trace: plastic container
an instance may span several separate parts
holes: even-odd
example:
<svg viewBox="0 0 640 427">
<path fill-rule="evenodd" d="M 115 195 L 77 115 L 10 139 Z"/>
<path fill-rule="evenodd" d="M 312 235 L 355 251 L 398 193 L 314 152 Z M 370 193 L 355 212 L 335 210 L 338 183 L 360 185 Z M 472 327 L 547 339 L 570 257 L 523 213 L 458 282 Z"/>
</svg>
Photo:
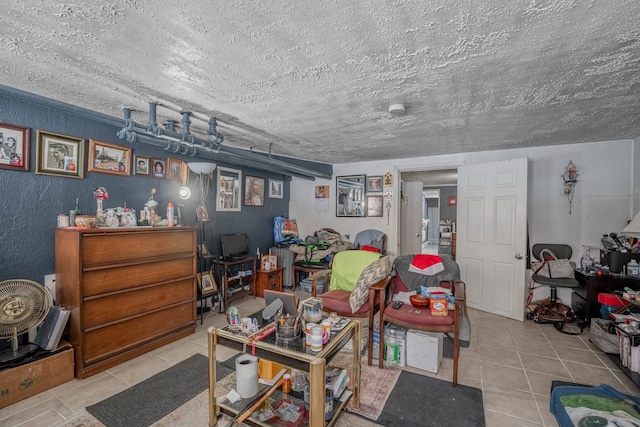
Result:
<svg viewBox="0 0 640 427">
<path fill-rule="evenodd" d="M 609 319 L 609 314 L 614 312 L 620 309 L 620 306 L 615 306 L 611 305 L 601 304 L 600 312 L 602 320 L 603 319 Z"/>
<path fill-rule="evenodd" d="M 626 303 L 622 297 L 618 295 L 610 293 L 599 293 L 598 296 L 598 301 L 600 304 L 617 307 L 621 307 L 626 305 Z"/>
<path fill-rule="evenodd" d="M 312 289 L 312 285 L 310 281 L 306 280 L 303 280 L 299 282 L 300 287 L 302 291 L 307 293 L 311 293 Z M 325 287 L 324 283 L 316 283 L 316 295 L 319 295 L 324 293 L 324 289 Z"/>
<path fill-rule="evenodd" d="M 640 266 L 635 259 L 632 259 L 627 265 L 627 275 L 634 276 L 639 276 L 640 274 Z"/>
<path fill-rule="evenodd" d="M 317 325 L 311 328 L 311 351 L 318 352 L 322 350 L 323 346 L 323 339 L 322 341 L 323 334 L 323 328 Z"/>
</svg>

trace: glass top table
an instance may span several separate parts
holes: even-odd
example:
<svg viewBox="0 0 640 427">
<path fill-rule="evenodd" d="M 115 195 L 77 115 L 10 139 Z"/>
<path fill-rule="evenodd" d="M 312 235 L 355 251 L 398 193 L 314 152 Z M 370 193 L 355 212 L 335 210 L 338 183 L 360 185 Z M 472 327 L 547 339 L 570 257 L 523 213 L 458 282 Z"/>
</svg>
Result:
<svg viewBox="0 0 640 427">
<path fill-rule="evenodd" d="M 217 422 L 217 413 L 221 411 L 236 416 L 244 410 L 229 404 L 218 403 L 216 399 L 216 346 L 224 346 L 230 348 L 301 371 L 308 372 L 310 397 L 308 418 L 310 427 L 331 426 L 341 411 L 336 409 L 332 419 L 325 423 L 325 380 L 326 366 L 331 360 L 348 342 L 352 340 L 353 354 L 353 375 L 351 389 L 354 406 L 359 407 L 360 386 L 361 323 L 355 319 L 348 319 L 346 326 L 340 330 L 332 331 L 330 340 L 319 352 L 313 352 L 305 344 L 305 335 L 293 340 L 277 340 L 275 332 L 259 340 L 251 340 L 267 327 L 259 312 L 258 313 L 252 316 L 258 319 L 260 331 L 250 337 L 226 326 L 225 328 L 208 328 L 209 388 L 209 426 L 215 426 Z M 271 425 L 249 417 L 244 422 L 250 424 L 264 426 Z M 269 387 L 261 387 L 259 395 L 267 393 Z"/>
</svg>

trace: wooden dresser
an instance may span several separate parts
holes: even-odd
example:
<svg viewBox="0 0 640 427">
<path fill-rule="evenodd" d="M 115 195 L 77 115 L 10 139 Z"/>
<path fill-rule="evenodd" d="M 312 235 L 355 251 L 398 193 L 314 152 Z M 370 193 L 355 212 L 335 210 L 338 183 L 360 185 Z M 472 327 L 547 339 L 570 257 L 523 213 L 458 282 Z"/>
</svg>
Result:
<svg viewBox="0 0 640 427">
<path fill-rule="evenodd" d="M 192 227 L 81 229 L 68 227 L 55 229 L 56 304 L 66 307 L 71 313 L 67 339 L 75 348 L 75 373 L 77 378 L 85 378 L 195 332 L 196 322 L 196 229 Z"/>
</svg>

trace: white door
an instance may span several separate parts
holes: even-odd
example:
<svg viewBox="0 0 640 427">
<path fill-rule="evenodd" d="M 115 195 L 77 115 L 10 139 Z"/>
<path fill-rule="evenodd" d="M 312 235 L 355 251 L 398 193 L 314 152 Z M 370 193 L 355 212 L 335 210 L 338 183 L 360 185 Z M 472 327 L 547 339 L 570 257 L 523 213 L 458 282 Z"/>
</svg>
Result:
<svg viewBox="0 0 640 427">
<path fill-rule="evenodd" d="M 403 182 L 401 186 L 402 188 L 402 194 L 400 220 L 401 239 L 400 240 L 400 251 L 399 255 L 416 254 L 420 254 L 422 250 L 422 217 L 423 195 L 423 182 Z"/>
<path fill-rule="evenodd" d="M 462 280 L 467 284 L 467 303 L 470 307 L 518 320 L 524 320 L 525 295 L 527 186 L 527 158 L 517 159 L 462 167 L 458 168 L 458 218 L 456 260 L 460 266 Z"/>
</svg>

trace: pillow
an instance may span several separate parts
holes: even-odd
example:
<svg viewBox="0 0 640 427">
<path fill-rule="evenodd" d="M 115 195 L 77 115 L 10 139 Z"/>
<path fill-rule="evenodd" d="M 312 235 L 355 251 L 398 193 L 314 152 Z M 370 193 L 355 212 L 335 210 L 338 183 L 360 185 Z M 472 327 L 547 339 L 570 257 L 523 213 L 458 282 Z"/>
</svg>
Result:
<svg viewBox="0 0 640 427">
<path fill-rule="evenodd" d="M 389 257 L 388 255 L 380 258 L 372 263 L 364 269 L 357 282 L 356 286 L 349 296 L 349 303 L 353 313 L 356 313 L 368 299 L 370 286 L 375 284 L 389 275 L 391 268 Z"/>
<path fill-rule="evenodd" d="M 361 250 L 362 250 L 374 252 L 379 252 L 381 251 L 377 248 L 373 246 L 368 245 L 364 245 L 359 248 Z"/>
<path fill-rule="evenodd" d="M 363 271 L 369 265 L 380 258 L 380 254 L 373 252 L 357 250 L 347 250 L 336 253 L 333 260 L 331 270 L 331 276 L 329 290 L 342 290 L 352 292 L 356 286 L 357 282 Z"/>
</svg>

